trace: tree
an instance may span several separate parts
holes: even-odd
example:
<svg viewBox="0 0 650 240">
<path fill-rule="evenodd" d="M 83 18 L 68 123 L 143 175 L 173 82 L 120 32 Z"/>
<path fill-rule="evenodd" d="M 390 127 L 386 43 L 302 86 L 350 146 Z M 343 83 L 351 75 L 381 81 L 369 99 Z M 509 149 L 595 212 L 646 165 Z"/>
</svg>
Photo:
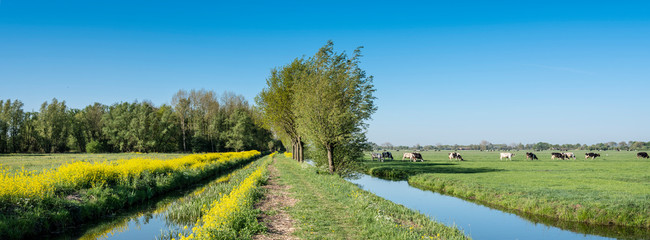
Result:
<svg viewBox="0 0 650 240">
<path fill-rule="evenodd" d="M 253 123 L 250 117 L 246 113 L 244 109 L 238 109 L 230 116 L 229 121 L 231 122 L 232 126 L 228 134 L 228 140 L 225 147 L 231 148 L 236 151 L 244 150 L 249 148 L 250 144 L 253 140 Z"/>
<path fill-rule="evenodd" d="M 290 64 L 279 69 L 275 69 L 271 70 L 271 76 L 266 81 L 267 87 L 260 92 L 255 99 L 259 110 L 262 114 L 262 121 L 263 125 L 274 132 L 278 135 L 288 138 L 291 143 L 291 148 L 293 152 L 293 158 L 301 162 L 304 161 L 304 141 L 298 131 L 298 127 L 296 122 L 295 103 L 295 88 L 306 75 L 308 64 L 302 59 L 295 59 Z"/>
<path fill-rule="evenodd" d="M 309 61 L 308 73 L 296 88 L 295 107 L 299 132 L 310 140 L 314 146 L 326 152 L 327 156 L 327 163 L 330 173 L 335 173 L 339 169 L 345 168 L 345 159 L 350 159 L 351 154 L 357 154 L 363 150 L 357 143 L 359 139 L 365 139 L 364 131 L 368 125 L 364 123 L 377 110 L 373 102 L 375 98 L 373 94 L 375 90 L 372 81 L 372 76 L 368 76 L 359 66 L 361 54 L 360 48 L 355 49 L 353 57 L 349 59 L 345 53 L 335 53 L 333 49 L 333 43 L 329 41 Z M 339 148 L 347 151 L 338 151 Z"/>
<path fill-rule="evenodd" d="M 67 144 L 69 132 L 69 128 L 70 120 L 67 111 L 67 106 L 65 105 L 65 101 L 59 102 L 55 97 L 51 103 L 45 102 L 41 105 L 38 121 L 38 131 L 42 137 L 41 146 L 45 152 L 63 152 L 67 150 Z"/>
<path fill-rule="evenodd" d="M 272 69 L 270 77 L 266 79 L 267 86 L 255 98 L 256 103 L 261 113 L 263 126 L 270 129 L 278 135 L 289 139 L 293 153 L 293 158 L 301 162 L 304 161 L 304 141 L 297 129 L 295 107 L 295 86 L 300 83 L 301 79 L 305 77 L 308 65 L 304 59 L 295 59 L 293 62 L 279 69 Z"/>
<path fill-rule="evenodd" d="M 386 142 L 381 145 L 383 147 L 381 148 L 387 149 L 391 149 L 391 150 L 393 149 L 393 145 L 389 142 Z"/>
<path fill-rule="evenodd" d="M 190 110 L 190 100 L 186 91 L 180 89 L 172 98 L 172 105 L 175 109 L 175 113 L 180 124 L 181 131 L 182 137 L 182 143 L 183 151 L 186 152 L 188 148 L 187 139 L 189 127 L 188 126 L 191 111 Z"/>
</svg>

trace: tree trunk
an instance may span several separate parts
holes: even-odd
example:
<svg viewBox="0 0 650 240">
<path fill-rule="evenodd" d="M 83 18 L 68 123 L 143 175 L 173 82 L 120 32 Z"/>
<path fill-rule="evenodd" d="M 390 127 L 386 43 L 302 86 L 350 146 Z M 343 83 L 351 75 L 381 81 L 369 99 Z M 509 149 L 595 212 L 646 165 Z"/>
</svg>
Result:
<svg viewBox="0 0 650 240">
<path fill-rule="evenodd" d="M 292 139 L 292 159 L 297 160 L 297 144 L 295 140 L 296 139 Z"/>
<path fill-rule="evenodd" d="M 186 137 L 185 124 L 183 119 L 181 122 L 181 126 L 183 142 L 183 152 L 184 152 L 188 151 L 186 149 Z"/>
<path fill-rule="evenodd" d="M 304 153 L 303 151 L 304 147 L 304 143 L 301 139 L 301 137 L 298 137 L 298 155 L 299 153 L 298 160 L 300 162 L 304 162 Z"/>
<path fill-rule="evenodd" d="M 329 167 L 329 171 L 330 173 L 334 173 L 335 172 L 335 168 L 333 162 L 333 149 L 331 145 L 327 145 L 326 147 L 327 151 L 328 163 Z"/>
</svg>

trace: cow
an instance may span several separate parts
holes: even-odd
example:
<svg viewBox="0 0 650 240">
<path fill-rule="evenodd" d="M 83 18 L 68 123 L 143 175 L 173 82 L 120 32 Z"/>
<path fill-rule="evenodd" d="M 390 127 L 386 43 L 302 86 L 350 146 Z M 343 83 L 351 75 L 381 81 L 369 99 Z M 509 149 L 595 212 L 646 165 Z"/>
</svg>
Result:
<svg viewBox="0 0 650 240">
<path fill-rule="evenodd" d="M 538 160 L 537 156 L 534 153 L 530 152 L 526 152 L 526 158 L 532 160 Z"/>
<path fill-rule="evenodd" d="M 500 159 L 501 161 L 504 157 L 508 159 L 508 160 L 512 160 L 512 157 L 516 154 L 510 153 L 500 153 Z"/>
<path fill-rule="evenodd" d="M 596 158 L 596 157 L 600 157 L 600 154 L 591 152 L 589 153 L 585 153 L 585 160 L 589 158 L 592 158 L 592 160 Z"/>
<path fill-rule="evenodd" d="M 383 163 L 383 159 L 382 154 L 378 153 L 371 153 L 372 162 L 373 160 L 374 162 L 375 158 L 379 161 L 382 161 Z"/>
<path fill-rule="evenodd" d="M 552 153 L 551 154 L 551 159 L 553 160 L 557 158 L 560 159 L 564 160 L 565 159 L 565 155 L 562 153 L 558 153 L 554 152 Z"/>
<path fill-rule="evenodd" d="M 389 158 L 392 160 L 394 160 L 392 155 L 391 152 L 383 152 L 382 154 L 382 158 L 386 159 Z"/>
<path fill-rule="evenodd" d="M 575 159 L 576 159 L 576 157 L 574 153 L 572 152 L 567 152 L 563 153 L 564 157 L 568 159 L 572 158 Z"/>
<path fill-rule="evenodd" d="M 451 152 L 449 155 L 449 160 L 456 159 L 460 161 L 464 161 L 464 160 L 460 154 L 455 152 Z"/>
<path fill-rule="evenodd" d="M 636 159 L 641 158 L 650 158 L 650 157 L 647 152 L 639 152 L 640 153 L 637 153 L 636 157 L 638 158 Z"/>
<path fill-rule="evenodd" d="M 412 152 L 413 156 L 412 160 L 415 162 L 418 160 L 422 161 L 423 163 L 423 158 L 421 154 L 419 153 L 413 153 Z"/>
<path fill-rule="evenodd" d="M 414 160 L 414 158 L 413 153 L 404 153 L 403 156 L 402 160 L 409 159 Z"/>
</svg>

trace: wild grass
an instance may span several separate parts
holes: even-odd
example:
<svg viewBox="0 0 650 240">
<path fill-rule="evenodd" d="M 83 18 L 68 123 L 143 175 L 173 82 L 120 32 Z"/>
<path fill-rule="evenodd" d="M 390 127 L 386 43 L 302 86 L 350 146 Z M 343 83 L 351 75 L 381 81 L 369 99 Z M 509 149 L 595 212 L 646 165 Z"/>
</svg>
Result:
<svg viewBox="0 0 650 240">
<path fill-rule="evenodd" d="M 411 185 L 479 202 L 520 213 L 544 216 L 566 222 L 579 222 L 598 225 L 616 225 L 634 227 L 647 232 L 650 226 L 650 162 L 646 159 L 635 159 L 636 152 L 620 152 L 612 151 L 600 152 L 601 158 L 584 160 L 584 151 L 574 151 L 578 159 L 562 160 L 550 160 L 550 151 L 536 153 L 540 160 L 525 160 L 525 151 L 516 152 L 512 161 L 499 160 L 499 152 L 460 151 L 465 161 L 461 162 L 447 160 L 448 152 L 422 152 L 425 162 L 403 162 L 399 160 L 382 162 L 365 161 L 367 172 L 380 177 L 387 177 L 383 172 L 399 172 L 405 174 L 400 178 L 407 179 Z M 396 157 L 400 152 L 393 152 Z"/>
<path fill-rule="evenodd" d="M 165 218 L 180 225 L 193 225 L 201 218 L 202 214 L 201 209 L 213 202 L 215 198 L 218 199 L 232 191 L 236 187 L 255 170 L 264 163 L 265 158 L 252 162 L 245 166 L 217 179 L 203 187 L 202 187 L 173 203 L 168 207 L 165 214 Z"/>
<path fill-rule="evenodd" d="M 282 184 L 289 185 L 292 196 L 298 200 L 294 207 L 290 208 L 288 212 L 297 223 L 295 235 L 303 239 L 468 239 L 460 230 L 432 221 L 429 217 L 379 197 L 361 189 L 355 185 L 336 175 L 320 174 L 316 168 L 304 163 L 300 164 L 284 156 L 278 155 L 275 166 L 279 172 L 279 179 Z"/>
<path fill-rule="evenodd" d="M 254 234 L 262 230 L 263 226 L 256 219 L 260 212 L 254 208 L 254 204 L 261 195 L 259 185 L 263 183 L 268 176 L 268 172 L 267 168 L 269 161 L 274 156 L 272 155 L 264 159 L 253 171 L 237 184 L 233 184 L 232 190 L 213 199 L 211 203 L 204 205 L 201 210 L 202 215 L 190 232 L 178 235 L 180 239 L 251 239 Z"/>
</svg>

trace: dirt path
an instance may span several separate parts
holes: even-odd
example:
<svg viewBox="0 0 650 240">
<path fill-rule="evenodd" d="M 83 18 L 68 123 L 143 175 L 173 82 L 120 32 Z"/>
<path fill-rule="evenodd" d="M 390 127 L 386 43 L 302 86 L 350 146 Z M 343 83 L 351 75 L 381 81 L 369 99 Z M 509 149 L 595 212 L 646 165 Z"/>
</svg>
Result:
<svg viewBox="0 0 650 240">
<path fill-rule="evenodd" d="M 295 221 L 291 217 L 286 211 L 287 207 L 293 207 L 297 200 L 290 197 L 289 192 L 290 186 L 286 185 L 280 185 L 278 179 L 278 170 L 273 165 L 269 165 L 268 167 L 270 175 L 267 184 L 262 187 L 266 189 L 266 194 L 262 200 L 256 204 L 256 208 L 262 210 L 262 213 L 258 220 L 262 222 L 267 226 L 268 230 L 264 235 L 257 235 L 252 238 L 258 240 L 281 239 L 300 239 L 292 235 L 295 230 L 294 225 Z"/>
</svg>

